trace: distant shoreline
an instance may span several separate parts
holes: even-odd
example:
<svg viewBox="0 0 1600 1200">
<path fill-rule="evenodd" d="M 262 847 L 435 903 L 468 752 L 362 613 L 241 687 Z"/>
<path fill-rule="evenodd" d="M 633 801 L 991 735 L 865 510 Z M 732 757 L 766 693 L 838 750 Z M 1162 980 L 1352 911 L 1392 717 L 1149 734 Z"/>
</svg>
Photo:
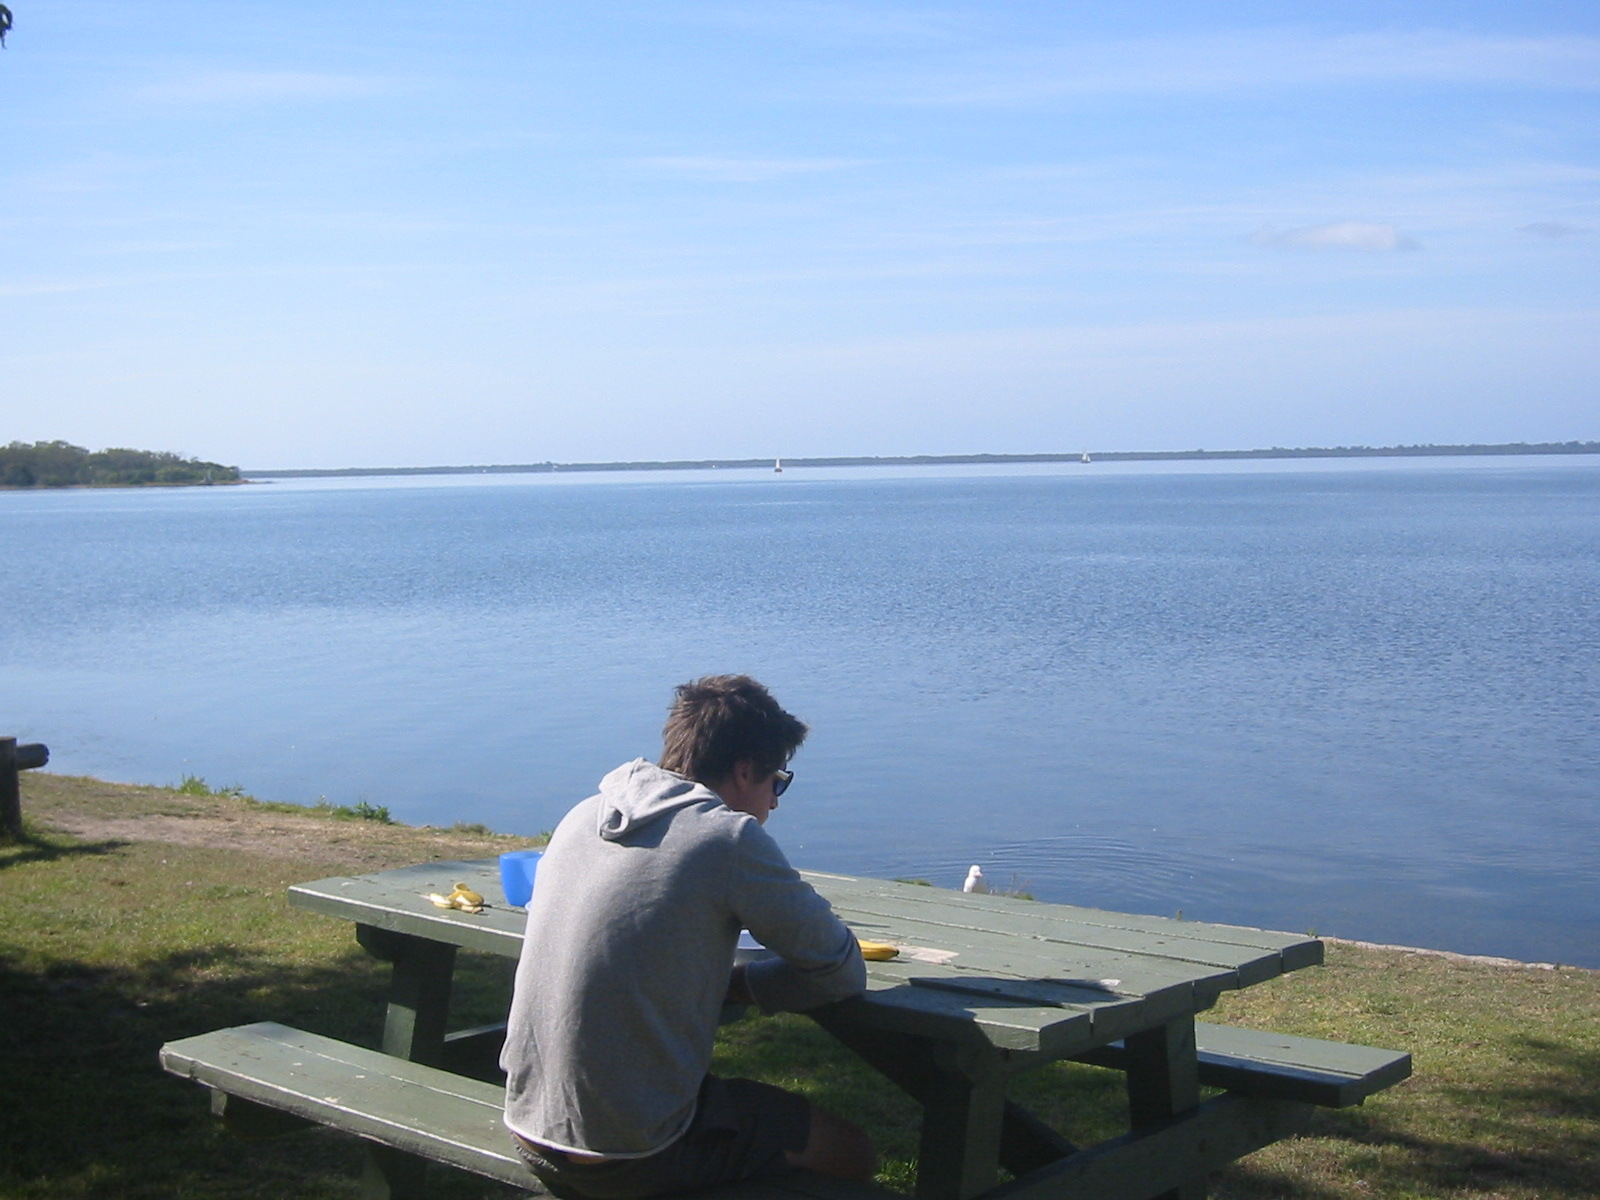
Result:
<svg viewBox="0 0 1600 1200">
<path fill-rule="evenodd" d="M 1065 453 L 802 457 L 782 459 L 785 468 L 877 466 L 937 466 L 1084 462 L 1173 461 L 1261 459 L 1536 455 L 1600 454 L 1600 441 L 1554 443 L 1423 445 L 1384 447 L 1281 448 L 1236 450 L 1130 451 L 1096 451 Z M 364 467 L 242 470 L 246 479 L 330 477 L 644 471 L 771 468 L 777 460 L 769 458 L 616 462 L 507 464 L 411 467 Z"/>
</svg>

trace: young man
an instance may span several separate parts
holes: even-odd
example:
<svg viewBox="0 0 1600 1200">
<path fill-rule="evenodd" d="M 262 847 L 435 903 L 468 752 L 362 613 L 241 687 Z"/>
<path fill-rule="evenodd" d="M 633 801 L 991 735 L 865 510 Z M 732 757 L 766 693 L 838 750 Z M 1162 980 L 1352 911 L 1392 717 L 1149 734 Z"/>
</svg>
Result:
<svg viewBox="0 0 1600 1200">
<path fill-rule="evenodd" d="M 861 1129 L 791 1093 L 761 1083 L 709 1075 L 714 1034 L 724 999 L 757 1004 L 765 1011 L 801 1010 L 860 994 L 866 974 L 855 937 L 797 874 L 762 827 L 792 778 L 785 766 L 808 729 L 747 676 L 709 676 L 679 687 L 665 727 L 660 766 L 639 759 L 617 768 L 559 823 L 539 864 L 502 1059 L 508 1077 L 505 1119 L 525 1160 L 551 1191 L 609 1200 L 656 1195 L 801 1168 L 860 1180 L 875 1170 L 874 1149 Z M 735 941 L 744 927 L 777 956 L 734 968 Z"/>
</svg>

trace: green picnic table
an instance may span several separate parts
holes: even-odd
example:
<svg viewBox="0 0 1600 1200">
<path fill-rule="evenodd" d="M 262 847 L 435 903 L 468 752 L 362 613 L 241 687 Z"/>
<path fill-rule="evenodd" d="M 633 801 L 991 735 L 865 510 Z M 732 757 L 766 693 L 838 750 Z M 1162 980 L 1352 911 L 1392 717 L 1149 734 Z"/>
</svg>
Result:
<svg viewBox="0 0 1600 1200">
<path fill-rule="evenodd" d="M 1088 1200 L 1204 1197 L 1206 1175 L 1238 1158 L 1306 1128 L 1313 1105 L 1350 1105 L 1410 1074 L 1409 1054 L 1196 1022 L 1222 993 L 1323 962 L 1322 942 L 1299 935 L 1112 912 L 824 873 L 801 872 L 861 938 L 899 946 L 897 959 L 869 962 L 866 995 L 807 1014 L 919 1102 L 924 1111 L 915 1191 L 920 1200 Z M 354 923 L 360 944 L 393 967 L 380 1054 L 268 1023 L 203 1035 L 164 1047 L 163 1064 L 245 1104 L 247 1111 L 268 1107 L 357 1132 L 374 1143 L 368 1194 L 395 1197 L 422 1193 L 420 1169 L 431 1158 L 536 1189 L 499 1125 L 499 1094 L 491 1073 L 504 1027 L 451 1031 L 447 1019 L 457 949 L 517 957 L 527 914 L 501 904 L 496 861 L 489 861 L 432 863 L 297 885 L 288 894 L 296 906 Z M 1067 1058 L 1125 1071 L 1129 1108 L 1128 1133 L 1097 1146 L 1079 1149 L 1005 1097 L 1012 1077 Z M 458 880 L 489 898 L 482 914 L 440 909 L 426 895 L 449 892 Z M 816 1180 L 807 1194 L 860 1197 L 864 1189 Z M 772 1195 L 771 1189 L 744 1189 L 739 1196 Z"/>
</svg>

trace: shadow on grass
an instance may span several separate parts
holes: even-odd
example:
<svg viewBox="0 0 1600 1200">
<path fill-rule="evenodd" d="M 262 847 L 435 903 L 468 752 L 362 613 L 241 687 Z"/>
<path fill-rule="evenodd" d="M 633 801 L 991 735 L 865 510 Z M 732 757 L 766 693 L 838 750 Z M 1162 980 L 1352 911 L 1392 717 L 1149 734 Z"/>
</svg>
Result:
<svg viewBox="0 0 1600 1200">
<path fill-rule="evenodd" d="M 129 967 L 107 968 L 58 959 L 42 970 L 30 970 L 0 956 L 0 989 L 5 1015 L 0 1022 L 0 1093 L 8 1098 L 0 1127 L 0 1194 L 23 1197 L 166 1197 L 181 1194 L 233 1197 L 354 1195 L 363 1157 L 358 1141 L 316 1129 L 258 1143 L 242 1143 L 210 1119 L 206 1089 L 163 1073 L 156 1060 L 159 1047 L 167 1041 L 235 1024 L 268 1018 L 371 1046 L 380 1032 L 387 969 L 357 950 L 335 961 L 297 967 L 232 945 L 207 945 L 173 953 Z M 436 1191 L 441 1198 L 517 1194 L 471 1177 L 441 1170 Z"/>
<path fill-rule="evenodd" d="M 1342 1166 L 1335 1181 L 1314 1180 L 1306 1171 L 1287 1172 L 1253 1167 L 1248 1160 L 1225 1173 L 1214 1194 L 1221 1200 L 1319 1200 L 1361 1194 L 1436 1197 L 1536 1197 L 1540 1200 L 1593 1200 L 1600 1192 L 1600 1054 L 1524 1035 L 1506 1046 L 1519 1068 L 1517 1084 L 1496 1087 L 1418 1079 L 1395 1096 L 1371 1107 L 1318 1112 L 1309 1138 L 1321 1140 Z M 1421 1129 L 1449 1127 L 1456 1136 L 1428 1137 Z"/>
<path fill-rule="evenodd" d="M 112 854 L 126 847 L 128 842 L 114 839 L 95 842 L 69 842 L 28 832 L 20 841 L 9 841 L 0 846 L 0 870 L 11 867 L 42 863 L 52 863 L 65 859 Z"/>
<path fill-rule="evenodd" d="M 1537 1198 L 1541 1200 L 1593 1200 L 1600 1192 L 1600 1054 L 1525 1035 L 1504 1048 L 1518 1065 L 1515 1083 L 1493 1088 L 1422 1076 L 1366 1105 L 1342 1110 L 1317 1110 L 1310 1135 L 1234 1165 L 1216 1177 L 1210 1193 L 1218 1200 L 1337 1200 L 1368 1196 Z M 886 1181 L 910 1190 L 920 1114 L 916 1106 L 806 1019 L 788 1017 L 749 1022 L 724 1030 L 717 1069 L 756 1075 L 800 1089 L 816 1102 L 874 1128 L 886 1160 Z M 1126 1131 L 1126 1099 L 1121 1073 L 1064 1062 L 1021 1075 L 1011 1089 L 1012 1098 L 1080 1145 L 1091 1145 Z"/>
</svg>

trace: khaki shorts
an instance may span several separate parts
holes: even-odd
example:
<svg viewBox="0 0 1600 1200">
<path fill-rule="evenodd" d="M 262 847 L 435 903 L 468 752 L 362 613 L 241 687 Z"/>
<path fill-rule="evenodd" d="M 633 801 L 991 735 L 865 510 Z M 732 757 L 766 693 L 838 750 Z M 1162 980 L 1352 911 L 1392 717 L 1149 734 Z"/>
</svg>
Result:
<svg viewBox="0 0 1600 1200">
<path fill-rule="evenodd" d="M 694 1118 L 685 1133 L 667 1148 L 643 1158 L 576 1163 L 560 1152 L 513 1138 L 520 1156 L 556 1197 L 583 1197 L 592 1200 L 626 1200 L 703 1189 L 738 1180 L 792 1171 L 785 1154 L 804 1150 L 810 1134 L 810 1104 L 803 1097 L 757 1081 L 707 1076 L 700 1087 Z"/>
</svg>

